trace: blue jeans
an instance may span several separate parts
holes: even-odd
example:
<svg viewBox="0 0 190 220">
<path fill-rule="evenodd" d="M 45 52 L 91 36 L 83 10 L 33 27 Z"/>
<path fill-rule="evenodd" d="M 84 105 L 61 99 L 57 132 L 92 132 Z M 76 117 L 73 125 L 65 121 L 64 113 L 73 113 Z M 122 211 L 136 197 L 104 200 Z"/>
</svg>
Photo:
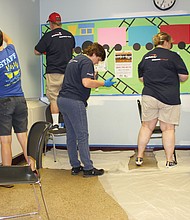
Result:
<svg viewBox="0 0 190 220">
<path fill-rule="evenodd" d="M 88 138 L 89 136 L 88 131 L 88 127 L 86 109 L 84 103 L 81 101 L 71 99 L 67 98 L 59 97 L 57 101 L 59 109 L 63 116 L 65 125 L 67 132 L 67 147 L 70 163 L 72 167 L 78 167 L 82 164 L 81 163 L 82 162 L 84 166 L 84 170 L 88 170 L 93 169 L 93 163 L 90 158 L 90 154 Z M 81 161 L 78 158 L 78 150 L 80 157 Z"/>
</svg>

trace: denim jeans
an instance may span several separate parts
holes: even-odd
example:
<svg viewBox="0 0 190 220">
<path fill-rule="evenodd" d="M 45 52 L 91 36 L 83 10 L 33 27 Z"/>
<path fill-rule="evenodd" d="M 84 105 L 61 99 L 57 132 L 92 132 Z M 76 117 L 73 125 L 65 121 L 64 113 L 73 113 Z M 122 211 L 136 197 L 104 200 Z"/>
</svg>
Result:
<svg viewBox="0 0 190 220">
<path fill-rule="evenodd" d="M 63 116 L 65 125 L 67 132 L 67 147 L 70 163 L 72 167 L 78 167 L 82 164 L 81 163 L 82 162 L 84 166 L 84 170 L 88 170 L 93 169 L 93 163 L 90 158 L 90 154 L 88 137 L 89 137 L 88 131 L 88 127 L 86 109 L 84 103 L 81 101 L 70 99 L 68 98 L 58 97 L 58 101 L 57 101 L 59 109 Z M 78 150 L 80 157 L 81 161 L 78 158 Z"/>
</svg>

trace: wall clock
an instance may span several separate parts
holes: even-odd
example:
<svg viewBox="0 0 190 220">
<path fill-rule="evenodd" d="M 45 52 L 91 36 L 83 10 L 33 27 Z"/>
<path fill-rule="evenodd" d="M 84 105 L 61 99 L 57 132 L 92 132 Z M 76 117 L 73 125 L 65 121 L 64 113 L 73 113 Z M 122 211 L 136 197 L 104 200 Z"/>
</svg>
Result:
<svg viewBox="0 0 190 220">
<path fill-rule="evenodd" d="M 166 10 L 171 9 L 174 5 L 176 1 L 177 0 L 153 0 L 155 6 L 160 10 Z"/>
</svg>

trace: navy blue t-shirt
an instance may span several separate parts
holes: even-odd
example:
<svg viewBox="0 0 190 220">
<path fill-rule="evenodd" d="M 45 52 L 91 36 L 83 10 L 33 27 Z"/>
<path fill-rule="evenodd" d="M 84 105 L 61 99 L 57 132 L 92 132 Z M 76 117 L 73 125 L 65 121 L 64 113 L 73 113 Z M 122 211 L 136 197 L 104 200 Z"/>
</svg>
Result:
<svg viewBox="0 0 190 220">
<path fill-rule="evenodd" d="M 143 90 L 141 95 L 148 95 L 153 97 L 166 104 L 171 105 L 176 105 L 181 104 L 180 97 L 180 83 L 178 74 L 184 74 L 188 75 L 187 69 L 183 61 L 179 55 L 175 52 L 162 48 L 156 48 L 146 54 L 141 61 L 138 66 L 138 70 L 139 78 L 143 76 L 144 86 Z"/>
<path fill-rule="evenodd" d="M 73 35 L 69 32 L 68 31 L 61 28 L 57 28 L 55 29 L 50 31 L 43 35 L 39 42 L 38 43 L 35 47 L 35 48 L 38 52 L 42 53 L 46 52 L 46 65 L 47 65 L 46 69 L 46 73 L 57 73 L 64 74 L 65 72 L 66 66 L 70 59 L 72 58 L 73 48 L 75 48 L 75 40 Z"/>
<path fill-rule="evenodd" d="M 59 96 L 66 97 L 64 98 L 69 98 L 82 101 L 84 102 L 85 106 L 87 106 L 87 101 L 90 95 L 91 89 L 83 86 L 82 81 L 83 78 L 89 78 L 94 79 L 94 66 L 92 61 L 86 56 L 81 54 L 77 56 L 69 62 L 66 69 L 64 78 L 62 88 L 59 93 Z"/>
</svg>

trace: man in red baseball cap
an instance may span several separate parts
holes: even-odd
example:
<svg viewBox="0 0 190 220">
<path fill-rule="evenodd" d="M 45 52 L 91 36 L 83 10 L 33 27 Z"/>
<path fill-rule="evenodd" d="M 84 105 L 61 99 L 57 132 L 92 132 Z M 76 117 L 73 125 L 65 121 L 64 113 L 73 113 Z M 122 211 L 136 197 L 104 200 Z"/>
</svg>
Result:
<svg viewBox="0 0 190 220">
<path fill-rule="evenodd" d="M 61 23 L 61 18 L 60 14 L 59 14 L 55 12 L 54 12 L 50 14 L 48 19 L 47 22 L 60 23 Z"/>
<path fill-rule="evenodd" d="M 73 50 L 75 47 L 75 39 L 73 35 L 69 31 L 62 29 L 61 17 L 58 13 L 54 12 L 49 15 L 47 22 L 49 22 L 50 31 L 44 34 L 35 47 L 34 53 L 37 55 L 46 54 L 46 95 L 49 100 L 52 117 L 54 125 L 58 125 L 59 121 L 59 110 L 57 104 L 57 97 L 61 88 L 63 81 L 65 71 L 67 64 L 72 57 Z"/>
</svg>

